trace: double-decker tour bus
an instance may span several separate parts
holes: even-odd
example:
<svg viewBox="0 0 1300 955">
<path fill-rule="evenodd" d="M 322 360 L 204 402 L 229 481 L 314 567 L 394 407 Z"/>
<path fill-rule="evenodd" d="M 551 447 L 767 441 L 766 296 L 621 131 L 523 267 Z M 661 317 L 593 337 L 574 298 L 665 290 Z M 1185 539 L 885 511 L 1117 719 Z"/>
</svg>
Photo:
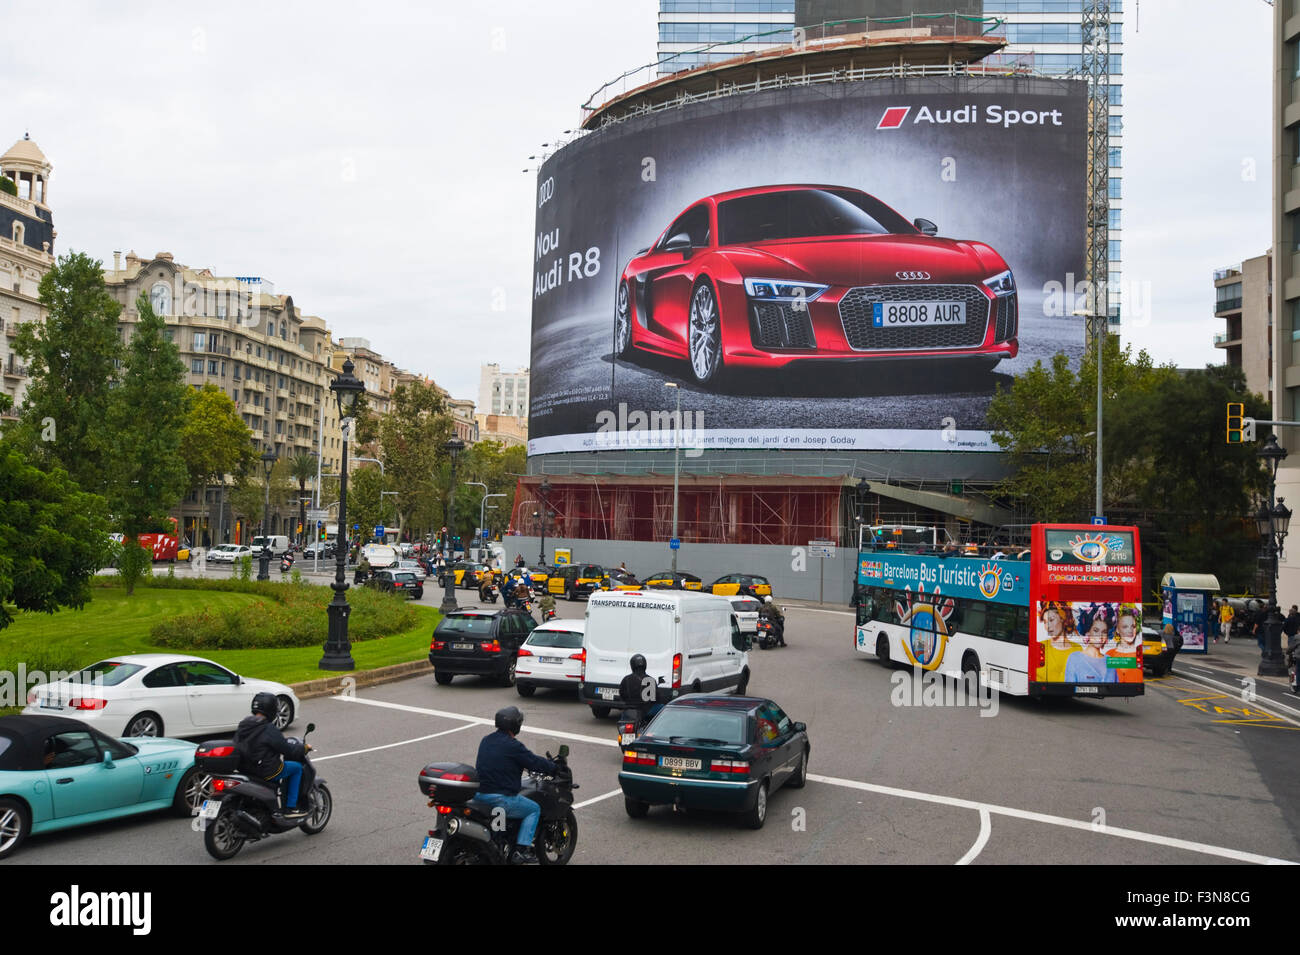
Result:
<svg viewBox="0 0 1300 955">
<path fill-rule="evenodd" d="M 877 535 L 863 535 L 857 566 L 855 651 L 955 678 L 974 673 L 982 686 L 1017 695 L 1137 696 L 1143 694 L 1141 586 L 1138 528 L 1091 525 L 1039 524 L 1032 526 L 1029 550 L 976 558 L 959 551 L 946 554 L 932 547 L 909 550 L 883 548 Z"/>
</svg>

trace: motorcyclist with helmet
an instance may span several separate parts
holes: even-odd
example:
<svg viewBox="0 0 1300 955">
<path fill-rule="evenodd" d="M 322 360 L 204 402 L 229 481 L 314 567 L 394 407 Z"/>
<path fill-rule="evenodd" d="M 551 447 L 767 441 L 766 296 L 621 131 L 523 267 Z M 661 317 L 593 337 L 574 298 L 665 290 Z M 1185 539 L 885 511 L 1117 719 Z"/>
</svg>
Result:
<svg viewBox="0 0 1300 955">
<path fill-rule="evenodd" d="M 638 653 L 633 655 L 630 661 L 631 671 L 620 683 L 619 695 L 624 703 L 624 720 L 634 713 L 638 727 L 642 726 L 663 707 L 657 701 L 657 684 L 653 677 L 647 674 L 647 662 L 644 656 Z"/>
<path fill-rule="evenodd" d="M 759 610 L 760 616 L 765 617 L 774 624 L 777 633 L 779 646 L 787 646 L 784 637 L 784 627 L 785 619 L 784 614 L 771 595 L 766 595 Z"/>
<path fill-rule="evenodd" d="M 532 845 L 542 810 L 538 803 L 521 795 L 521 774 L 526 770 L 555 774 L 560 767 L 550 760 L 535 755 L 516 739 L 522 727 L 524 716 L 516 706 L 499 709 L 495 715 L 496 732 L 484 737 L 480 744 L 475 766 L 479 781 L 479 790 L 474 800 L 489 810 L 498 806 L 504 808 L 507 819 L 522 819 L 516 842 L 516 849 L 511 861 L 517 863 L 536 863 L 538 859 Z"/>
<path fill-rule="evenodd" d="M 274 725 L 278 707 L 276 695 L 268 692 L 260 692 L 253 697 L 250 715 L 239 723 L 234 736 L 234 744 L 239 757 L 239 770 L 250 777 L 276 783 L 283 791 L 284 810 L 279 814 L 288 819 L 307 815 L 307 810 L 298 808 L 298 798 L 305 754 L 312 747 L 300 743 L 295 745 L 286 739 Z"/>
</svg>

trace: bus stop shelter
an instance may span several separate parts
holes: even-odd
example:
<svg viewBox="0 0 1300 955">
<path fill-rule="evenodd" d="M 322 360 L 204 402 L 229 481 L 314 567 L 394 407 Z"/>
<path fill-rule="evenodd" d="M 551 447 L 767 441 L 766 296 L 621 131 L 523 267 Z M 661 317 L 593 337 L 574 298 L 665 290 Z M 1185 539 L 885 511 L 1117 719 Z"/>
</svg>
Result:
<svg viewBox="0 0 1300 955">
<path fill-rule="evenodd" d="M 1168 625 L 1172 624 L 1183 639 L 1182 653 L 1207 653 L 1213 627 L 1212 596 L 1220 590 L 1220 584 L 1213 574 L 1181 573 L 1170 572 L 1164 575 L 1161 582 L 1162 606 L 1162 624 Z"/>
</svg>

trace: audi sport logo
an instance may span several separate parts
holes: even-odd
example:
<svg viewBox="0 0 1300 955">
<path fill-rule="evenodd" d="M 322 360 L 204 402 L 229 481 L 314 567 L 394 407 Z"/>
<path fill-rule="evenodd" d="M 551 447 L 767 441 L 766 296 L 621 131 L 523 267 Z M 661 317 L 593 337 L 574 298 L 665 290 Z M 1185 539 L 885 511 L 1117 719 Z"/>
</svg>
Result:
<svg viewBox="0 0 1300 955">
<path fill-rule="evenodd" d="M 900 271 L 895 273 L 898 280 L 911 281 L 927 281 L 931 279 L 931 274 L 924 271 Z"/>
<path fill-rule="evenodd" d="M 893 129 L 901 127 L 909 112 L 912 107 L 888 107 L 884 113 L 878 124 L 877 129 Z"/>
</svg>

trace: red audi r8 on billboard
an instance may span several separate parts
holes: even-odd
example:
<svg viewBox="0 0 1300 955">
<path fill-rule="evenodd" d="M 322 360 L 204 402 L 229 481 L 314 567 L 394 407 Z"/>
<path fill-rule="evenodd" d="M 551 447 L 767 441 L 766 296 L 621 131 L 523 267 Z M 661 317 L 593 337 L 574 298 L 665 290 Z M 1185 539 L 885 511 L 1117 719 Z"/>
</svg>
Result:
<svg viewBox="0 0 1300 955">
<path fill-rule="evenodd" d="M 714 383 L 725 369 L 782 367 L 796 361 L 856 359 L 961 359 L 988 369 L 1017 353 L 1017 294 L 1013 275 L 1004 259 L 986 243 L 937 237 L 937 227 L 923 218 L 911 223 L 876 198 L 853 188 L 823 185 L 777 185 L 719 193 L 697 201 L 672 222 L 652 247 L 637 253 L 623 272 L 617 289 L 615 351 L 625 358 L 635 349 L 687 360 L 697 383 Z"/>
</svg>

